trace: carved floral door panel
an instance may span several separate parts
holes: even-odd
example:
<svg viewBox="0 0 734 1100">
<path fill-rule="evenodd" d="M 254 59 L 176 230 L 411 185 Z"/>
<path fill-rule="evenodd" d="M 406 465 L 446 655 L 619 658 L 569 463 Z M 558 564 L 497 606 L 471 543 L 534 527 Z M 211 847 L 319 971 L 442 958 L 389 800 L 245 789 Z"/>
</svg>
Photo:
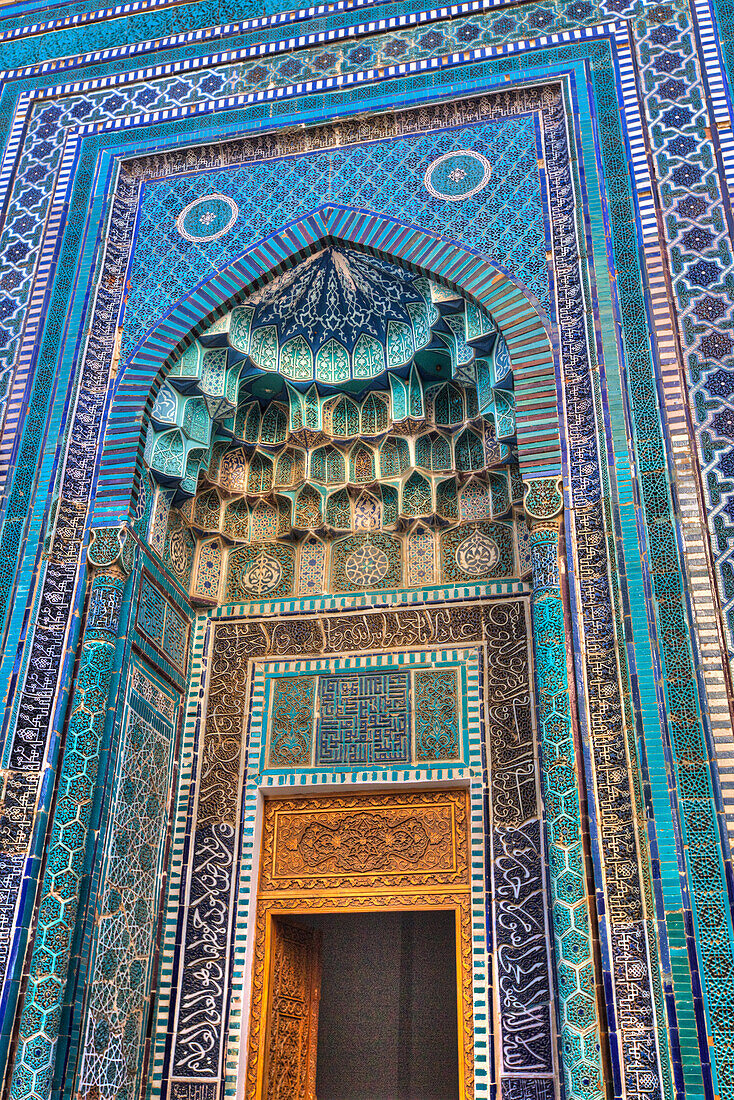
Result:
<svg viewBox="0 0 734 1100">
<path fill-rule="evenodd" d="M 447 909 L 456 914 L 457 1026 L 459 1094 L 463 1100 L 474 1098 L 474 1043 L 471 891 L 468 832 L 469 806 L 467 789 L 443 789 L 388 793 L 328 794 L 265 801 L 253 962 L 251 1012 L 245 1100 L 314 1100 L 319 977 L 308 980 L 307 943 L 309 928 L 284 921 L 283 913 L 307 919 L 312 915 Z M 305 1069 L 306 1050 L 310 1050 L 309 1070 Z"/>
<path fill-rule="evenodd" d="M 301 926 L 280 918 L 272 918 L 269 987 L 265 1044 L 263 1100 L 315 1100 L 317 1039 L 321 965 L 321 933 L 315 929 Z"/>
</svg>

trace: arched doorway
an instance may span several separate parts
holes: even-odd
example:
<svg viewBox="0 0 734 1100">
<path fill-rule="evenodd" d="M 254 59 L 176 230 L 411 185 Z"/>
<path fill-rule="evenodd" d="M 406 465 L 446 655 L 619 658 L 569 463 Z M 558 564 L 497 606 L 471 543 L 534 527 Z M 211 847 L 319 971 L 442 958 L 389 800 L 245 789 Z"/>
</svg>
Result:
<svg viewBox="0 0 734 1100">
<path fill-rule="evenodd" d="M 551 521 L 561 506 L 555 477 L 525 481 L 519 459 L 513 357 L 493 315 L 444 284 L 361 251 L 330 244 L 249 294 L 186 343 L 159 378 L 145 428 L 135 533 L 151 550 L 154 567 L 198 613 L 191 649 L 204 657 L 191 688 L 205 700 L 196 729 L 192 798 L 177 811 L 193 817 L 192 843 L 169 917 L 181 927 L 166 993 L 177 1036 L 163 1054 L 172 1096 L 215 1095 L 239 1058 L 241 1087 L 254 1097 L 266 1087 L 247 1061 L 245 1036 L 256 1032 L 257 968 L 273 956 L 252 914 L 269 900 L 256 891 L 264 814 L 281 787 L 302 797 L 316 786 L 325 798 L 334 786 L 364 784 L 371 796 L 396 788 L 421 799 L 438 788 L 462 792 L 475 826 L 465 834 L 462 856 L 466 877 L 447 893 L 426 867 L 425 893 L 399 891 L 391 911 L 452 911 L 458 914 L 454 933 L 461 1096 L 481 1095 L 492 1073 L 527 1074 L 553 1092 L 557 1082 L 540 789 L 531 674 L 529 607 L 536 521 L 543 516 L 545 597 L 557 551 Z M 112 1071 L 120 1043 L 105 1038 L 135 1027 L 116 1011 L 112 1020 L 90 1022 L 80 1068 L 82 1092 Z M 175 621 L 155 579 L 143 579 L 136 624 L 157 645 Z M 487 1020 L 492 997 L 499 1003 L 500 1035 L 494 1042 Z M 95 974 L 110 956 L 96 943 Z M 521 885 L 513 885 L 512 865 L 523 867 Z M 378 896 L 357 891 L 359 906 Z M 335 720 L 325 719 L 335 698 Z"/>
</svg>

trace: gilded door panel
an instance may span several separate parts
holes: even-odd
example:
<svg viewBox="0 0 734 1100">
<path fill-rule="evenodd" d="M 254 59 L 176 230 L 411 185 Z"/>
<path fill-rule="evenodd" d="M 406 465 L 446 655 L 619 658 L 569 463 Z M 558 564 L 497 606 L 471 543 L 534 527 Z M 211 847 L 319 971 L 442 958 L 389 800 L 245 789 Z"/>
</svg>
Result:
<svg viewBox="0 0 734 1100">
<path fill-rule="evenodd" d="M 270 959 L 269 992 L 265 1046 L 263 1100 L 315 1100 L 316 1057 L 321 960 L 321 932 L 275 917 L 272 922 Z"/>
<path fill-rule="evenodd" d="M 466 791 L 446 790 L 392 794 L 325 796 L 268 802 L 265 812 L 260 887 L 260 896 L 288 890 L 300 895 L 309 890 L 343 891 L 415 888 L 419 886 L 469 885 Z"/>
<path fill-rule="evenodd" d="M 299 1092 L 292 1084 L 298 1044 L 288 1046 L 289 1056 L 271 1087 L 269 1072 L 270 1052 L 279 1050 L 278 1036 L 290 1029 L 294 1037 L 306 1034 L 290 1018 L 279 1031 L 268 1006 L 274 1003 L 267 990 L 277 988 L 274 957 L 279 948 L 277 926 L 287 927 L 282 915 L 440 909 L 455 911 L 457 924 L 457 977 L 460 1096 L 464 1100 L 474 1097 L 472 939 L 467 790 L 453 789 L 396 793 L 344 794 L 270 800 L 265 807 L 253 961 L 251 1014 L 245 1100 L 286 1100 L 313 1098 L 313 1092 Z M 316 1018 L 307 1042 L 312 1042 L 313 1071 L 309 1080 L 314 1081 L 316 1045 Z M 296 925 L 299 933 L 309 931 Z"/>
</svg>

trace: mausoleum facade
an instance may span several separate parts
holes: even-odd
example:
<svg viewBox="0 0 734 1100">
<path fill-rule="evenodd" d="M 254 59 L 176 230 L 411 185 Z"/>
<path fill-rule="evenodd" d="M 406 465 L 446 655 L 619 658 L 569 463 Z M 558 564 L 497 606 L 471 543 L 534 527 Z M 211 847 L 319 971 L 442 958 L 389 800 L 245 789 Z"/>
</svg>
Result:
<svg viewBox="0 0 734 1100">
<path fill-rule="evenodd" d="M 137 0 L 107 9 L 30 0 L 0 7 L 2 159 L 0 163 L 0 677 L 5 705 L 0 751 L 0 1046 L 10 1100 L 734 1100 L 734 691 L 734 113 L 734 10 L 723 0 L 470 1 L 431 10 L 410 1 L 342 0 L 289 12 L 223 0 Z"/>
</svg>

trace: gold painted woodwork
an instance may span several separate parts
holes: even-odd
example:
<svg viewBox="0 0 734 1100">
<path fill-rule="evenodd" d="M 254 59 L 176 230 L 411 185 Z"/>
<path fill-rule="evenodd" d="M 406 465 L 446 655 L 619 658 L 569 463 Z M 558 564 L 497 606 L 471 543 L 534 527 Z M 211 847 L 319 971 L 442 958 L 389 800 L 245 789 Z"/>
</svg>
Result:
<svg viewBox="0 0 734 1100">
<path fill-rule="evenodd" d="M 266 1100 L 315 1100 L 318 1012 L 321 977 L 321 933 L 314 929 L 297 925 L 281 919 L 272 921 L 269 984 L 270 993 L 265 1042 L 264 1076 Z"/>
<path fill-rule="evenodd" d="M 295 891 L 301 896 L 304 890 L 355 891 L 469 885 L 466 796 L 464 791 L 430 791 L 388 795 L 320 797 L 266 803 L 259 893 L 264 896 L 277 891 Z"/>
<path fill-rule="evenodd" d="M 474 1094 L 472 936 L 468 833 L 468 793 L 462 789 L 374 795 L 329 796 L 269 801 L 265 805 L 260 880 L 257 903 L 245 1100 L 274 1100 L 266 1088 L 268 1018 L 273 995 L 271 979 L 274 932 L 278 919 L 288 915 L 440 909 L 454 911 L 456 924 L 457 1018 L 459 1050 L 459 1094 L 462 1100 L 471 1100 Z M 314 846 L 318 856 L 318 867 L 314 869 Z M 357 843 L 362 829 L 366 843 Z"/>
</svg>

